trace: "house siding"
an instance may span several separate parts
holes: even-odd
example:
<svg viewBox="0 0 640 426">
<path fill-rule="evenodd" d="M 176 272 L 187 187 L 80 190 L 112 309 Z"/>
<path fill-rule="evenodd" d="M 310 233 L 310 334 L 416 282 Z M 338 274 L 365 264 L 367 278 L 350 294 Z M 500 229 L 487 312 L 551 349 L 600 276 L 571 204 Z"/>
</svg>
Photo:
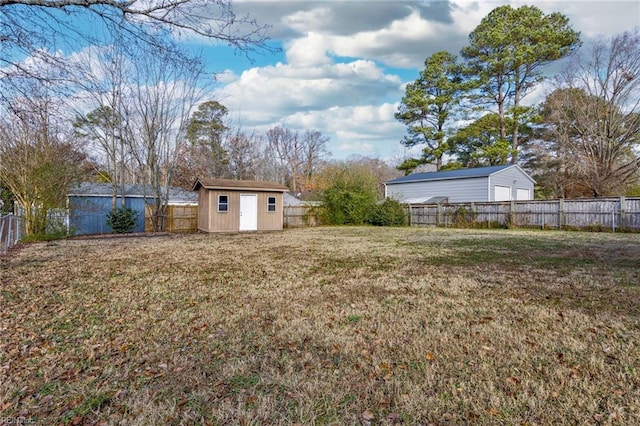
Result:
<svg viewBox="0 0 640 426">
<path fill-rule="evenodd" d="M 448 201 L 452 203 L 459 202 L 473 202 L 488 201 L 487 180 L 488 181 L 487 177 L 472 178 L 445 180 L 391 184 L 386 184 L 386 197 L 401 200 L 421 198 L 425 200 L 432 197 L 443 196 L 448 197 Z"/>
<path fill-rule="evenodd" d="M 490 187 L 489 185 L 490 195 L 490 201 L 495 200 L 495 185 L 502 186 L 511 187 L 511 200 L 517 200 L 517 189 L 528 189 L 531 197 L 533 195 L 534 185 L 531 179 L 518 168 L 514 167 L 497 172 L 489 177 Z"/>
<path fill-rule="evenodd" d="M 113 231 L 107 224 L 107 215 L 111 212 L 112 204 L 112 197 L 98 196 L 68 196 L 70 216 L 69 214 L 69 227 L 71 232 L 75 235 L 82 235 L 112 233 Z M 125 207 L 130 208 L 137 212 L 136 224 L 131 232 L 144 232 L 145 226 L 145 204 L 143 198 L 126 197 L 125 200 Z M 122 201 L 119 196 L 116 201 L 118 207 L 122 206 Z"/>
<path fill-rule="evenodd" d="M 517 199 L 518 189 L 527 190 L 530 198 L 533 198 L 534 188 L 534 181 L 518 166 L 495 166 L 490 168 L 470 169 L 463 170 L 463 176 L 458 172 L 437 172 L 432 174 L 426 173 L 399 178 L 400 181 L 391 181 L 386 183 L 386 196 L 400 201 L 421 202 L 433 197 L 448 197 L 448 202 L 452 203 L 469 202 L 481 202 L 494 201 L 496 197 L 496 186 L 508 187 L 513 200 Z M 468 176 L 473 172 L 477 176 Z"/>
</svg>

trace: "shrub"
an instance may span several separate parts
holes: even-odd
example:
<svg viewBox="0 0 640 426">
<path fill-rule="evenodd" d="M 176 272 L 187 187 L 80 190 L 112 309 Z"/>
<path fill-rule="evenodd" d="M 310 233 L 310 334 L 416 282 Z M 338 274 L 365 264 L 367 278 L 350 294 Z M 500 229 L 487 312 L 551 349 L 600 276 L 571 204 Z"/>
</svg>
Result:
<svg viewBox="0 0 640 426">
<path fill-rule="evenodd" d="M 130 208 L 124 207 L 120 207 L 120 208 L 112 212 L 107 215 L 107 225 L 112 229 L 114 233 L 125 233 L 131 231 L 136 225 L 136 223 L 138 212 Z"/>
<path fill-rule="evenodd" d="M 387 198 L 383 202 L 372 207 L 367 219 L 367 222 L 373 225 L 380 226 L 402 226 L 406 224 L 406 213 L 404 207 L 398 201 Z"/>
<path fill-rule="evenodd" d="M 458 207 L 452 214 L 452 226 L 463 228 L 471 227 L 475 221 L 475 215 L 473 211 L 464 207 Z"/>
<path fill-rule="evenodd" d="M 356 167 L 345 163 L 331 167 L 327 167 L 323 173 L 323 178 L 327 183 L 323 195 L 323 205 L 319 212 L 322 224 L 341 225 L 345 224 L 360 225 L 364 224 L 371 209 L 375 206 L 377 182 L 375 177 L 368 168 Z"/>
</svg>

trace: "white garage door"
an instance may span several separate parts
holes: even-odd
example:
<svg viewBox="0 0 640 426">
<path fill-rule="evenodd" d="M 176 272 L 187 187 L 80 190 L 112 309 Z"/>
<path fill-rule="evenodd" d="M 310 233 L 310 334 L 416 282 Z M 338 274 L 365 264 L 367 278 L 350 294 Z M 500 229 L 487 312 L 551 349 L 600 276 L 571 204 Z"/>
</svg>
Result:
<svg viewBox="0 0 640 426">
<path fill-rule="evenodd" d="M 497 201 L 510 201 L 511 199 L 511 187 L 504 186 L 500 186 L 496 185 L 494 188 L 494 200 Z"/>
<path fill-rule="evenodd" d="M 531 199 L 530 194 L 530 190 L 525 188 L 517 188 L 516 199 L 519 200 L 529 200 Z"/>
</svg>

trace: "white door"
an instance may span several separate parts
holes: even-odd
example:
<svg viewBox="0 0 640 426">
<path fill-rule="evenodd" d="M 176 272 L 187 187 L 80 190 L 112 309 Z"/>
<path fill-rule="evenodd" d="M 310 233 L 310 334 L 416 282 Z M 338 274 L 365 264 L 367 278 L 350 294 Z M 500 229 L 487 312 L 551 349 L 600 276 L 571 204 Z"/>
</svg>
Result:
<svg viewBox="0 0 640 426">
<path fill-rule="evenodd" d="M 494 188 L 494 201 L 509 201 L 512 199 L 511 194 L 511 187 L 506 186 L 502 186 L 496 185 Z"/>
<path fill-rule="evenodd" d="M 240 195 L 240 210 L 239 231 L 253 231 L 257 230 L 257 195 Z"/>
</svg>

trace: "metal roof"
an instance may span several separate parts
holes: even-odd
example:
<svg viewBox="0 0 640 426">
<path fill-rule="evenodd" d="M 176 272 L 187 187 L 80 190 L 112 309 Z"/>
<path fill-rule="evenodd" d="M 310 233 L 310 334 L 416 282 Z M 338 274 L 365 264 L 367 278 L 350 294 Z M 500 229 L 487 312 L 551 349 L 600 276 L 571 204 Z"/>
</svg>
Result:
<svg viewBox="0 0 640 426">
<path fill-rule="evenodd" d="M 66 196 L 85 197 L 111 197 L 113 194 L 113 186 L 109 183 L 101 183 L 83 182 L 78 185 L 70 188 Z M 179 188 L 173 187 L 169 189 L 169 203 L 197 203 L 197 194 Z M 124 187 L 124 193 L 125 197 L 136 198 L 154 198 L 151 186 L 126 184 Z M 121 195 L 120 186 L 117 189 L 117 196 Z"/>
<path fill-rule="evenodd" d="M 474 178 L 487 177 L 493 174 L 511 167 L 521 168 L 516 165 L 501 165 L 499 166 L 494 166 L 444 171 L 420 173 L 412 174 L 387 181 L 386 184 L 392 184 L 414 182 L 420 182 L 438 180 L 463 179 L 468 178 Z"/>
<path fill-rule="evenodd" d="M 289 189 L 284 185 L 278 183 L 265 181 L 236 180 L 230 179 L 203 178 L 198 178 L 191 189 L 195 191 L 202 187 L 209 189 L 243 190 L 254 191 L 270 191 L 285 192 Z"/>
</svg>

